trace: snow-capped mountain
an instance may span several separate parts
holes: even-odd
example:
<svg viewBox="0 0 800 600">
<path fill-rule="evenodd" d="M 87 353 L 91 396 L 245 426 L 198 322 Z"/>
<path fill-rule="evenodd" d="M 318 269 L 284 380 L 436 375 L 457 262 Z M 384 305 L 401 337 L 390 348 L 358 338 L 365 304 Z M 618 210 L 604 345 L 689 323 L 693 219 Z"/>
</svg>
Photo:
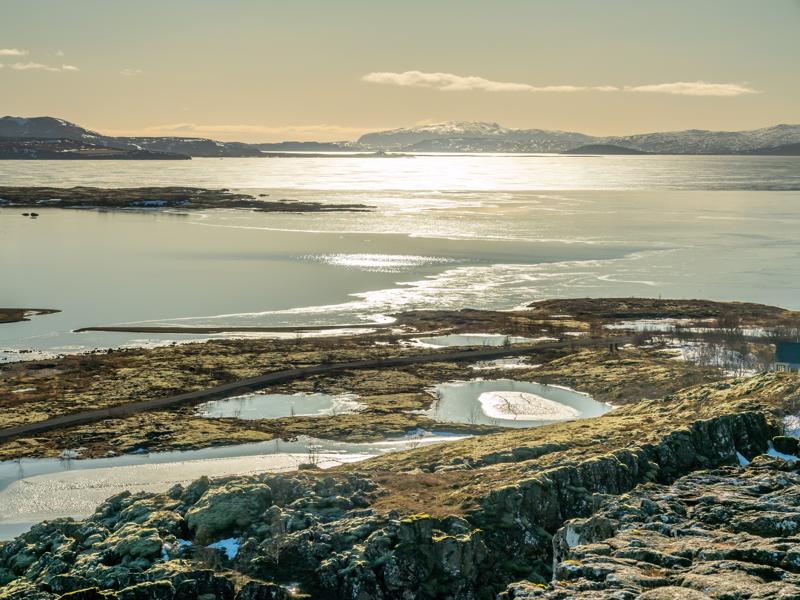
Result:
<svg viewBox="0 0 800 600">
<path fill-rule="evenodd" d="M 387 149 L 403 148 L 424 141 L 440 139 L 465 138 L 498 138 L 506 135 L 510 132 L 496 123 L 454 121 L 434 124 L 429 124 L 406 128 L 400 128 L 392 130 L 365 134 L 359 138 L 358 144 L 368 147 Z"/>
<path fill-rule="evenodd" d="M 365 134 L 358 140 L 358 144 L 368 148 L 388 150 L 428 151 L 479 152 L 557 152 L 590 142 L 593 138 L 580 133 L 534 129 L 512 129 L 503 127 L 496 123 L 453 121 Z"/>
<path fill-rule="evenodd" d="M 508 129 L 495 123 L 455 121 L 365 134 L 357 143 L 369 149 L 414 151 L 463 152 L 563 152 L 587 145 L 611 145 L 657 154 L 732 154 L 753 152 L 761 149 L 786 145 L 800 142 L 800 125 L 780 125 L 756 130 L 725 132 L 694 130 L 642 134 L 629 136 L 598 137 L 575 132 L 534 129 Z"/>
<path fill-rule="evenodd" d="M 605 138 L 604 142 L 654 153 L 669 154 L 733 154 L 753 151 L 763 148 L 779 146 L 800 142 L 800 125 L 783 125 L 747 131 L 718 131 L 696 130 L 642 134 L 630 136 Z"/>
</svg>

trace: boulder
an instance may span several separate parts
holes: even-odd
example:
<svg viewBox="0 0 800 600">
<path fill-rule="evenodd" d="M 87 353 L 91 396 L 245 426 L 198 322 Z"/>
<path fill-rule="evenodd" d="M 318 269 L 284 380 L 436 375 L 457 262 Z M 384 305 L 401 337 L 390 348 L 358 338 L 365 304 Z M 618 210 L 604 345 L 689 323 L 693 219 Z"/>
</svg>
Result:
<svg viewBox="0 0 800 600">
<path fill-rule="evenodd" d="M 271 502 L 271 490 L 267 485 L 239 482 L 230 482 L 221 487 L 208 489 L 193 507 L 186 512 L 186 522 L 200 544 L 206 544 L 228 536 L 235 530 L 244 528 L 250 525 L 261 515 Z"/>
<path fill-rule="evenodd" d="M 255 581 L 248 581 L 237 593 L 234 600 L 288 600 L 289 596 L 285 589 L 273 583 L 266 583 Z"/>
</svg>

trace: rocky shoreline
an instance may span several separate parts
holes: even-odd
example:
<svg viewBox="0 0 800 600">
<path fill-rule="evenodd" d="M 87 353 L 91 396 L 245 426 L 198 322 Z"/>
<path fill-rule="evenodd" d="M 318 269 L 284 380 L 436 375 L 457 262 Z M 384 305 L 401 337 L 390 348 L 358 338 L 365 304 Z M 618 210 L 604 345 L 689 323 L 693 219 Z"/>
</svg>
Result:
<svg viewBox="0 0 800 600">
<path fill-rule="evenodd" d="M 35 187 L 0 187 L 0 208 L 83 208 L 112 209 L 163 209 L 167 208 L 187 210 L 225 208 L 246 209 L 258 212 L 358 212 L 369 211 L 371 207 L 361 204 L 329 204 L 288 200 L 268 200 L 264 194 L 257 198 L 247 194 L 236 193 L 226 189 L 212 189 L 185 187 L 98 188 L 81 186 L 69 188 Z"/>
</svg>

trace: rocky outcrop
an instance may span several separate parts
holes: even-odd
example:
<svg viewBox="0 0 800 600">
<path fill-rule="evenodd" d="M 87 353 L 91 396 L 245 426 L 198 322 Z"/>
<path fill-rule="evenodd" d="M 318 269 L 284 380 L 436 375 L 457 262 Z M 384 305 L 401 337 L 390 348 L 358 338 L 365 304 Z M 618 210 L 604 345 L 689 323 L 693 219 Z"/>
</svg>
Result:
<svg viewBox="0 0 800 600">
<path fill-rule="evenodd" d="M 91 518 L 81 522 L 64 519 L 41 524 L 12 542 L 0 543 L 0 599 L 103 598 L 119 600 L 235 600 L 280 600 L 286 597 L 286 589 L 259 577 L 243 584 L 237 592 L 232 579 L 217 572 L 221 569 L 236 566 L 241 573 L 268 575 L 284 572 L 277 566 L 286 567 L 287 582 L 295 580 L 295 574 L 312 573 L 329 555 L 314 533 L 329 537 L 343 549 L 366 537 L 377 527 L 378 519 L 366 512 L 362 517 L 356 515 L 381 492 L 373 482 L 352 475 L 338 478 L 299 476 L 267 476 L 211 482 L 205 477 L 186 487 L 176 486 L 163 495 L 121 493 L 105 501 Z M 211 544 L 225 538 L 233 552 L 220 549 Z M 360 521 L 365 524 L 360 530 L 351 528 Z M 295 539 L 289 534 L 301 532 Z"/>
<path fill-rule="evenodd" d="M 592 514 L 596 510 L 598 499 L 608 495 L 616 495 L 629 491 L 639 484 L 655 481 L 667 482 L 695 469 L 735 462 L 737 451 L 750 457 L 766 450 L 768 441 L 777 431 L 764 414 L 758 413 L 743 413 L 699 421 L 666 436 L 657 444 L 646 444 L 620 450 L 573 465 L 567 465 L 537 473 L 527 480 L 491 492 L 469 518 L 483 530 L 491 547 L 505 549 L 500 556 L 508 558 L 494 568 L 512 580 L 533 570 L 540 575 L 537 579 L 541 584 L 550 570 L 552 534 L 568 519 Z"/>
<path fill-rule="evenodd" d="M 684 586 L 703 594 L 704 586 L 722 586 L 726 578 L 713 576 L 715 568 L 755 590 L 750 597 L 781 597 L 783 584 L 794 584 L 795 541 L 800 525 L 797 471 L 759 456 L 764 452 L 792 454 L 798 450 L 797 439 L 781 435 L 774 411 L 795 400 L 793 380 L 774 376 L 697 388 L 663 401 L 614 411 L 604 418 L 471 440 L 441 449 L 423 449 L 391 457 L 397 468 L 380 459 L 334 472 L 198 480 L 162 494 L 118 494 L 102 504 L 91 518 L 78 522 L 66 519 L 41 524 L 12 542 L 0 543 L 0 600 L 78 598 L 194 600 L 283 599 L 291 584 L 314 598 L 362 600 L 492 600 L 501 592 L 506 599 L 539 597 L 632 598 L 641 593 L 668 595 L 671 587 Z M 566 427 L 579 444 L 588 437 L 592 444 L 574 448 L 568 439 L 548 440 Z M 616 430 L 642 426 L 641 434 L 616 437 Z M 406 508 L 427 503 L 433 515 Z M 448 516 L 441 506 L 452 506 L 459 516 Z M 460 462 L 452 461 L 454 448 L 461 448 Z M 673 537 L 689 540 L 676 550 Z M 749 470 L 735 466 L 752 459 Z M 761 565 L 739 568 L 736 561 Z M 426 496 L 426 487 L 435 488 L 436 496 Z"/>
<path fill-rule="evenodd" d="M 572 599 L 663 600 L 800 598 L 800 473 L 797 462 L 788 463 L 779 458 L 760 456 L 748 468 L 732 467 L 695 473 L 680 479 L 670 486 L 647 484 L 626 495 L 608 500 L 591 518 L 571 520 L 554 537 L 554 581 L 546 586 L 524 581 L 511 585 L 500 597 L 505 600 L 538 599 Z"/>
</svg>

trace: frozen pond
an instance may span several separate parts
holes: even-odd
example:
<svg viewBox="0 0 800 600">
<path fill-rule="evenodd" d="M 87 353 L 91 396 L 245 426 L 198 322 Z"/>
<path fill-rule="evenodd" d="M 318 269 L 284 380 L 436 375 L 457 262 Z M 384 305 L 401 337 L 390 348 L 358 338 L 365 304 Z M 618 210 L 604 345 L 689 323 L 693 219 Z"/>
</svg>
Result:
<svg viewBox="0 0 800 600">
<path fill-rule="evenodd" d="M 79 460 L 34 459 L 0 462 L 0 540 L 12 538 L 39 521 L 69 516 L 78 518 L 90 515 L 103 500 L 124 490 L 162 492 L 179 483 L 184 485 L 204 475 L 216 477 L 296 470 L 300 464 L 312 462 L 323 468 L 362 460 L 389 452 L 404 450 L 423 445 L 462 439 L 467 436 L 413 432 L 408 437 L 369 443 L 351 443 L 303 438 L 290 442 L 280 440 L 197 450 L 125 455 L 107 458 Z"/>
<path fill-rule="evenodd" d="M 427 337 L 415 338 L 414 343 L 419 346 L 426 347 L 451 347 L 478 346 L 499 347 L 504 345 L 528 342 L 533 342 L 556 341 L 552 338 L 532 338 L 516 336 L 510 336 L 503 334 L 493 334 L 468 333 L 464 334 L 453 334 Z"/>
<path fill-rule="evenodd" d="M 611 406 L 594 400 L 589 396 L 564 387 L 505 379 L 495 380 L 478 380 L 440 384 L 434 387 L 432 392 L 436 397 L 433 406 L 424 414 L 438 421 L 492 425 L 517 428 L 538 426 L 571 419 L 597 417 L 611 410 Z"/>
<path fill-rule="evenodd" d="M 355 413 L 364 409 L 365 405 L 357 401 L 357 396 L 353 394 L 332 395 L 317 393 L 299 393 L 295 394 L 251 394 L 203 403 L 198 406 L 198 413 L 202 416 L 210 418 L 236 418 L 246 420 L 269 419 L 298 416 L 326 416 Z"/>
</svg>

